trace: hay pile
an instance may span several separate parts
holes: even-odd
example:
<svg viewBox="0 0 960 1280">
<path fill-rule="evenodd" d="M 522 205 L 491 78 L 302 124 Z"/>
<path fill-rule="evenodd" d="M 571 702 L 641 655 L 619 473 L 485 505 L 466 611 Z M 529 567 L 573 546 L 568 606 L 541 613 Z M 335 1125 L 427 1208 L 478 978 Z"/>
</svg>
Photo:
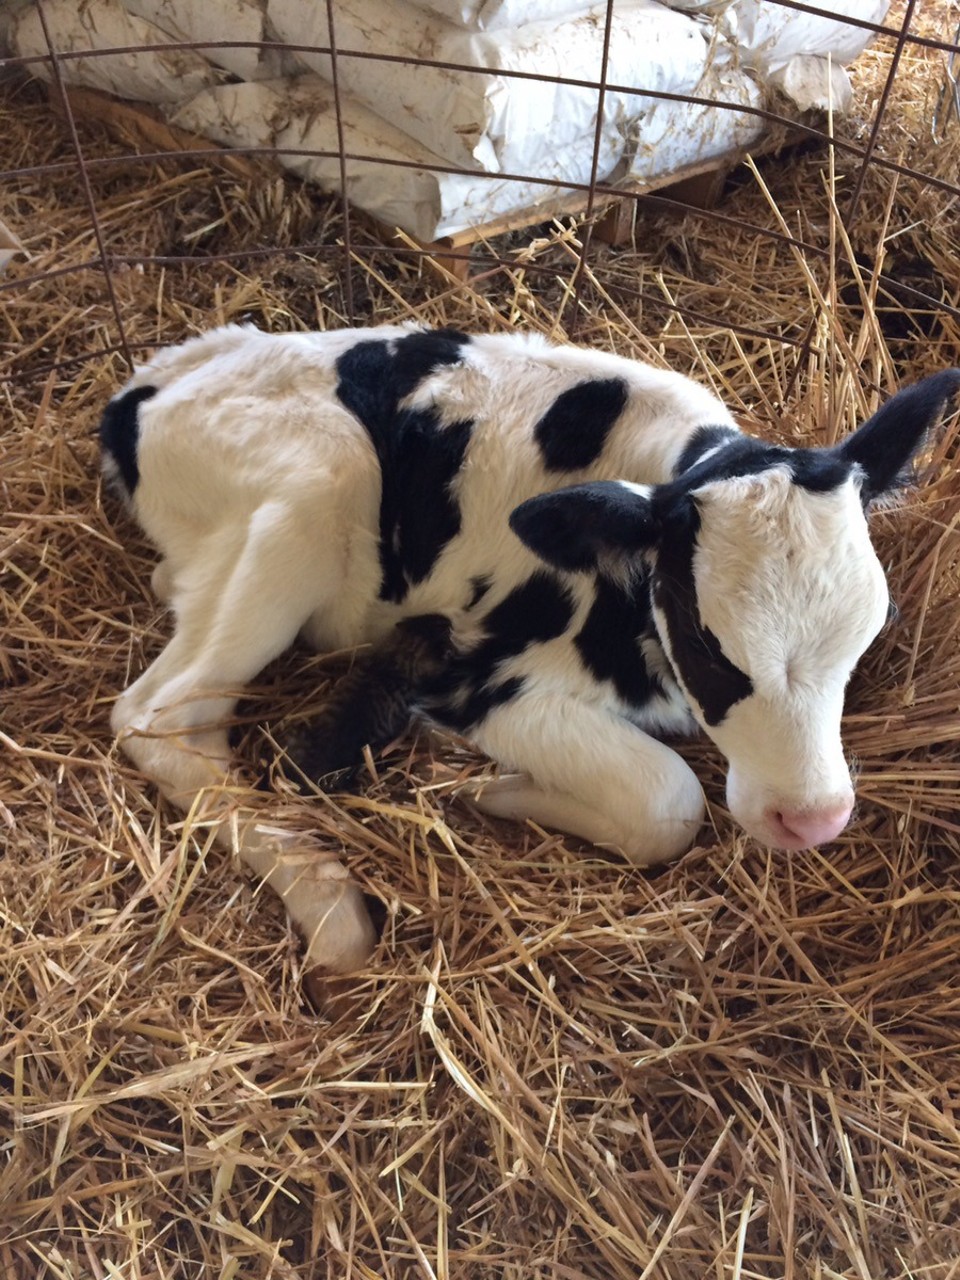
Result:
<svg viewBox="0 0 960 1280">
<path fill-rule="evenodd" d="M 169 624 L 147 593 L 152 554 L 97 485 L 94 434 L 98 413 L 125 373 L 119 339 L 100 270 L 87 209 L 65 128 L 32 88 L 5 86 L 2 168 L 62 164 L 63 169 L 6 179 L 0 216 L 20 231 L 32 258 L 4 278 L 34 282 L 0 292 L 5 370 L 0 466 L 4 503 L 0 839 L 0 1276 L 54 1280 L 106 1278 L 644 1280 L 758 1277 L 943 1280 L 960 1274 L 960 729 L 958 421 L 934 447 L 928 484 L 874 526 L 902 617 L 876 642 L 849 691 L 846 741 L 862 766 L 859 819 L 826 851 L 774 857 L 739 836 L 723 807 L 722 763 L 704 743 L 683 749 L 706 785 L 712 813 L 700 845 L 675 867 L 647 876 L 565 838 L 481 819 L 455 793 L 486 766 L 460 744 L 419 737 L 387 753 L 360 795 L 318 798 L 302 817 L 385 905 L 384 937 L 371 970 L 314 1012 L 301 993 L 298 944 L 281 911 L 198 833 L 186 831 L 110 747 L 109 701 L 162 646 Z M 957 314 L 929 315 L 906 294 L 876 299 L 869 263 L 883 261 L 960 309 L 958 198 L 872 171 L 849 228 L 843 222 L 857 168 L 807 151 L 740 176 L 721 224 L 651 208 L 639 218 L 635 250 L 595 249 L 578 303 L 573 297 L 576 227 L 497 243 L 514 264 L 469 289 L 373 248 L 373 232 L 354 226 L 353 294 L 358 323 L 410 317 L 471 328 L 526 326 L 670 363 L 715 385 L 750 426 L 791 442 L 832 440 L 899 382 L 959 361 Z M 338 208 L 263 169 L 128 161 L 89 174 L 109 251 L 129 260 L 113 274 L 118 310 L 137 351 L 233 318 L 280 330 L 346 321 L 339 257 L 262 250 L 338 241 Z M 883 153 L 955 182 L 960 146 L 926 141 L 940 61 L 909 51 L 879 143 Z M 245 705 L 239 750 L 251 761 L 267 748 L 257 722 L 294 714 L 340 667 L 299 652 L 274 665 Z M 862 113 L 869 117 L 889 62 L 889 49 L 870 53 L 860 71 Z M 123 143 L 81 126 L 88 157 L 123 156 Z M 789 231 L 822 254 L 759 238 L 750 225 Z M 190 266 L 137 260 L 187 253 L 211 258 Z"/>
</svg>

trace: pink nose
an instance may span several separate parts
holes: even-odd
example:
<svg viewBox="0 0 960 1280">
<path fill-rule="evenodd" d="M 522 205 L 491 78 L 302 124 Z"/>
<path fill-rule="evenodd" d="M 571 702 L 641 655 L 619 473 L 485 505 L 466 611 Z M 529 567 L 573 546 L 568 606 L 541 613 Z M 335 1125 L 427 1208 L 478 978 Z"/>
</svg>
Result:
<svg viewBox="0 0 960 1280">
<path fill-rule="evenodd" d="M 777 836 L 775 843 L 784 848 L 795 849 L 814 847 L 836 838 L 846 826 L 851 816 L 853 805 L 852 801 L 820 809 L 792 810 L 788 809 L 770 810 L 766 816 Z"/>
</svg>

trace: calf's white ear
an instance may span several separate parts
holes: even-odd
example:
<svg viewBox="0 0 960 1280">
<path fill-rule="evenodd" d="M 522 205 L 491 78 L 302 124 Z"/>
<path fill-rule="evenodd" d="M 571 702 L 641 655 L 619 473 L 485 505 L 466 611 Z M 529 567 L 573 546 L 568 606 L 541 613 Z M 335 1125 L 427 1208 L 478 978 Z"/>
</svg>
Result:
<svg viewBox="0 0 960 1280">
<path fill-rule="evenodd" d="M 903 484 L 908 465 L 922 446 L 928 432 L 937 422 L 950 400 L 960 393 L 960 368 L 939 372 L 899 391 L 884 403 L 878 411 L 851 436 L 837 447 L 837 453 L 845 462 L 856 464 L 863 473 L 862 498 L 865 505 Z"/>
<path fill-rule="evenodd" d="M 637 487 L 618 481 L 598 481 L 569 487 L 529 499 L 516 508 L 510 516 L 510 526 L 520 539 L 549 565 L 565 570 L 594 570 L 604 561 L 618 561 L 634 558 L 657 542 L 657 530 L 650 498 Z"/>
</svg>

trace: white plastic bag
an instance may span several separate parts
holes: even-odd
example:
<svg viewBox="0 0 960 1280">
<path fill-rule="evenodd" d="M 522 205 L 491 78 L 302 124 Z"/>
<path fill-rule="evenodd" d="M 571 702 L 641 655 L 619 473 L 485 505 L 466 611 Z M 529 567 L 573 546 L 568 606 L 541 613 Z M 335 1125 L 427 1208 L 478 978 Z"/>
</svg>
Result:
<svg viewBox="0 0 960 1280">
<path fill-rule="evenodd" d="M 522 25 L 526 23 L 559 19 L 582 12 L 585 7 L 584 0 L 421 0 L 422 7 L 428 9 L 456 25 L 478 31 L 489 31 Z"/>
<path fill-rule="evenodd" d="M 170 38 L 158 27 L 128 13 L 118 0 L 86 0 L 82 5 L 73 0 L 44 0 L 44 12 L 55 48 L 60 52 L 101 51 L 140 45 L 155 46 L 151 51 L 66 60 L 62 65 L 67 81 L 124 97 L 154 103 L 176 102 L 222 79 L 224 74 L 196 52 L 164 48 Z M 17 14 L 9 35 L 14 52 L 25 56 L 49 52 L 37 8 L 33 5 Z M 33 67 L 33 73 L 49 79 L 49 66 L 40 62 Z"/>
<path fill-rule="evenodd" d="M 174 40 L 184 42 L 217 42 L 232 40 L 254 44 L 268 39 L 266 27 L 266 0 L 172 0 L 121 0 L 125 8 L 134 16 L 151 22 Z M 245 80 L 277 77 L 292 70 L 293 58 L 278 50 L 228 46 L 202 48 L 197 51 L 205 58 Z"/>
<path fill-rule="evenodd" d="M 452 175 L 421 166 L 442 166 L 443 162 L 406 134 L 368 110 L 349 94 L 341 95 L 341 110 L 346 150 L 352 154 L 373 155 L 396 164 L 346 160 L 348 199 L 389 226 L 399 226 L 421 240 L 432 240 L 490 222 L 516 209 L 525 209 L 553 196 L 553 189 L 530 183 L 515 183 L 482 174 Z M 226 145 L 278 148 L 277 159 L 287 168 L 329 190 L 340 189 L 338 141 L 332 86 L 318 76 L 306 75 L 298 79 L 226 85 L 201 92 L 170 116 L 173 123 Z M 290 154 L 303 151 L 326 152 L 317 156 Z"/>
<path fill-rule="evenodd" d="M 337 0 L 335 22 L 337 50 L 424 58 L 479 68 L 468 72 L 346 56 L 338 57 L 338 82 L 385 119 L 395 121 L 427 148 L 457 165 L 497 172 L 588 179 L 590 164 L 574 163 L 563 153 L 595 129 L 598 89 L 510 77 L 497 73 L 506 70 L 598 81 L 601 73 L 606 5 L 596 3 L 575 18 L 483 34 L 467 33 L 401 0 Z M 700 25 L 652 0 L 617 0 L 606 80 L 611 84 L 681 92 L 693 90 L 706 64 L 709 43 Z M 288 43 L 329 46 L 325 5 L 293 0 L 268 0 L 268 19 Z M 608 174 L 623 152 L 625 136 L 638 109 L 634 95 L 610 89 L 606 94 L 600 174 Z M 305 63 L 328 79 L 332 75 L 329 56 L 300 53 Z"/>
<path fill-rule="evenodd" d="M 636 181 L 662 178 L 748 147 L 763 133 L 764 122 L 761 117 L 725 107 L 669 100 L 649 99 L 647 108 L 636 123 L 629 161 L 628 176 Z M 697 90 L 698 96 L 737 105 L 760 107 L 762 103 L 762 90 L 749 76 L 732 68 L 708 71 Z"/>
</svg>

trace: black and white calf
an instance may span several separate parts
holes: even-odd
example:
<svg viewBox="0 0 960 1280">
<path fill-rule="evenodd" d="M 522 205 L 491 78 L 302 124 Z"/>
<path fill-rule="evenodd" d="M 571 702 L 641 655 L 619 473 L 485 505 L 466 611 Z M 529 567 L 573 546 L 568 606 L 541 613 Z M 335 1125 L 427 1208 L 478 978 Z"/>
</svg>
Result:
<svg viewBox="0 0 960 1280">
<path fill-rule="evenodd" d="M 692 845 L 704 813 L 702 790 L 690 768 L 657 735 L 703 729 L 727 757 L 729 807 L 746 831 L 770 846 L 793 850 L 833 839 L 849 821 L 854 795 L 839 736 L 845 684 L 888 613 L 887 586 L 868 534 L 864 508 L 895 485 L 960 380 L 949 370 L 898 393 L 862 428 L 835 448 L 790 450 L 746 437 L 714 396 L 685 377 L 621 358 L 518 334 L 478 336 L 395 327 L 275 336 L 231 326 L 156 355 L 107 407 L 102 426 L 104 467 L 163 556 L 152 582 L 176 614 L 175 633 L 161 656 L 116 702 L 112 722 L 128 754 L 177 806 L 208 813 L 249 864 L 283 895 L 315 962 L 343 971 L 364 962 L 373 940 L 360 892 L 344 873 L 336 880 L 288 835 L 231 810 L 222 782 L 230 763 L 224 724 L 243 685 L 301 633 L 317 648 L 344 648 L 383 639 L 404 616 L 441 615 L 450 621 L 451 655 L 424 693 L 424 712 L 471 737 L 505 772 L 476 798 L 486 811 L 572 832 L 644 866 L 675 857 Z"/>
</svg>

